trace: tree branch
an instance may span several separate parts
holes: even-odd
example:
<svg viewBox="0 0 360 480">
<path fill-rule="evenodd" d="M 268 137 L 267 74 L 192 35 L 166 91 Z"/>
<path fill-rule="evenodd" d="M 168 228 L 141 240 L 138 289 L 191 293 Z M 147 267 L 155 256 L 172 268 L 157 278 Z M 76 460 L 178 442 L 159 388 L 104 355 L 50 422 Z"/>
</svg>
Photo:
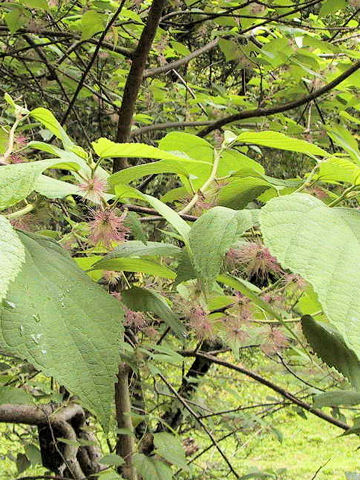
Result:
<svg viewBox="0 0 360 480">
<path fill-rule="evenodd" d="M 175 69 L 188 63 L 193 59 L 210 50 L 216 47 L 219 41 L 219 38 L 216 39 L 189 54 L 189 55 L 175 61 L 156 68 L 145 70 L 143 78 L 150 77 L 169 72 L 170 70 Z"/>
<path fill-rule="evenodd" d="M 253 379 L 259 383 L 273 390 L 294 404 L 331 424 L 336 426 L 344 430 L 349 430 L 350 426 L 343 422 L 326 414 L 320 410 L 305 402 L 281 387 L 262 377 L 256 373 L 247 369 L 244 367 L 232 364 L 226 361 L 219 359 L 215 356 L 198 352 L 199 353 L 194 353 L 194 356 L 210 360 L 213 363 L 238 372 L 243 374 Z"/>
<path fill-rule="evenodd" d="M 216 121 L 211 125 L 202 130 L 197 135 L 204 138 L 209 133 L 226 125 L 240 120 L 258 117 L 265 117 L 297 108 L 312 101 L 330 91 L 349 77 L 360 68 L 360 61 L 354 63 L 351 67 L 333 80 L 319 89 L 300 99 L 295 101 L 267 108 L 261 108 L 250 110 L 248 110 L 234 114 Z"/>
<path fill-rule="evenodd" d="M 142 80 L 148 55 L 155 36 L 166 0 L 153 0 L 145 26 L 140 37 L 138 45 L 134 53 L 131 67 L 125 84 L 122 103 L 120 108 L 118 122 L 116 138 L 116 142 L 123 143 L 128 141 L 130 137 L 132 119 L 135 110 L 135 106 Z M 127 160 L 122 158 L 114 159 L 114 167 L 113 171 L 116 172 L 127 166 Z"/>
<path fill-rule="evenodd" d="M 86 68 L 83 73 L 67 109 L 62 119 L 61 124 L 64 125 L 70 113 L 73 108 L 77 98 L 82 88 L 87 76 L 93 65 L 96 59 L 102 45 L 103 41 L 111 27 L 114 23 L 120 14 L 124 5 L 126 0 L 122 0 L 120 5 L 116 11 L 103 31 L 96 45 L 95 49 L 91 58 Z"/>
</svg>

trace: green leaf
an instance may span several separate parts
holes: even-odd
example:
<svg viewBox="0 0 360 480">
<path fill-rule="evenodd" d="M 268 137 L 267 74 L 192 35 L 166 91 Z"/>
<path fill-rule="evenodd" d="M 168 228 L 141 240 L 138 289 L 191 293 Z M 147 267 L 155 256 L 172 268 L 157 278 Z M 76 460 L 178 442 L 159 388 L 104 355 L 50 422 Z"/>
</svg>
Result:
<svg viewBox="0 0 360 480">
<path fill-rule="evenodd" d="M 183 176 L 187 178 L 206 178 L 210 173 L 212 166 L 210 163 L 186 159 L 178 159 L 176 160 L 162 160 L 152 163 L 139 165 L 122 170 L 114 174 L 109 177 L 109 185 L 115 185 L 121 183 L 125 184 L 143 177 L 147 175 L 167 173 L 178 174 L 180 177 Z M 164 151 L 164 156 L 167 154 Z"/>
<path fill-rule="evenodd" d="M 346 0 L 326 0 L 323 4 L 322 2 L 321 8 L 319 13 L 319 17 L 323 17 L 327 15 L 336 13 L 337 11 L 346 7 Z"/>
<path fill-rule="evenodd" d="M 142 454 L 134 454 L 133 461 L 135 466 L 138 472 L 144 480 L 172 480 L 172 472 L 170 468 L 164 463 L 158 460 L 153 457 L 148 457 Z"/>
<path fill-rule="evenodd" d="M 114 454 L 109 454 L 100 459 L 99 462 L 100 463 L 104 465 L 116 466 L 120 466 L 124 464 L 124 460 L 121 456 Z"/>
<path fill-rule="evenodd" d="M 344 182 L 356 185 L 360 184 L 360 166 L 354 163 L 350 160 L 346 158 L 335 157 L 331 157 L 320 163 L 317 177 L 320 181 L 325 182 Z"/>
<path fill-rule="evenodd" d="M 223 187 L 220 191 L 218 198 L 218 204 L 233 209 L 240 210 L 246 207 L 248 203 L 254 200 L 266 190 L 272 187 L 265 179 L 250 177 L 245 177 L 245 178 L 233 180 Z"/>
<path fill-rule="evenodd" d="M 142 242 L 138 241 L 128 241 L 123 244 L 118 246 L 111 252 L 104 257 L 104 260 L 107 259 L 122 257 L 130 257 L 153 256 L 177 256 L 181 254 L 181 249 L 174 245 L 168 243 L 154 242 L 147 242 L 146 245 Z"/>
<path fill-rule="evenodd" d="M 43 160 L 34 162 L 17 164 L 6 165 L 1 167 L 0 184 L 0 210 L 7 208 L 14 205 L 27 197 L 35 188 L 41 173 L 48 168 L 55 168 L 70 169 L 74 170 L 79 168 L 78 163 L 64 163 L 57 159 L 52 159 L 50 160 Z"/>
<path fill-rule="evenodd" d="M 314 397 L 314 405 L 316 408 L 329 407 L 348 406 L 352 406 L 360 404 L 360 394 L 359 392 L 341 390 L 337 391 L 326 392 L 319 394 Z"/>
<path fill-rule="evenodd" d="M 44 175 L 40 175 L 36 181 L 34 186 L 34 190 L 40 194 L 50 199 L 63 198 L 69 195 L 81 195 L 84 193 L 79 189 L 77 185 L 72 184 L 68 182 L 61 181 L 51 177 Z"/>
<path fill-rule="evenodd" d="M 125 305 L 132 310 L 144 312 L 151 312 L 159 317 L 173 330 L 175 334 L 182 338 L 184 337 L 185 329 L 184 327 L 177 317 L 171 310 L 163 297 L 151 290 L 138 287 L 133 287 L 122 292 L 122 298 Z"/>
<path fill-rule="evenodd" d="M 360 211 L 343 208 L 330 208 L 326 206 L 319 200 L 309 195 L 297 193 L 291 195 L 272 199 L 262 210 L 260 215 L 261 227 L 265 244 L 284 267 L 300 275 L 312 284 L 326 315 L 329 320 L 338 330 L 343 337 L 346 344 L 358 355 L 360 354 L 360 296 L 357 290 L 360 283 L 360 271 L 355 260 L 360 254 Z"/>
<path fill-rule="evenodd" d="M 348 348 L 339 332 L 328 323 L 320 322 L 315 321 L 311 316 L 307 315 L 301 318 L 302 330 L 307 340 L 318 356 L 329 366 L 334 368 L 340 373 L 348 379 L 356 390 L 360 391 L 360 362 L 354 351 Z"/>
<path fill-rule="evenodd" d="M 25 260 L 25 250 L 17 234 L 6 217 L 0 216 L 0 267 L 1 271 L 0 278 L 0 302 L 5 298 L 10 282 L 14 280 L 19 272 L 23 263 Z"/>
<path fill-rule="evenodd" d="M 345 127 L 338 125 L 327 128 L 327 132 L 334 142 L 343 148 L 357 164 L 360 164 L 360 153 L 358 147 L 357 141 L 355 139 L 351 134 Z"/>
<path fill-rule="evenodd" d="M 204 214 L 193 224 L 189 236 L 189 241 L 194 267 L 198 274 L 199 278 L 207 283 L 211 283 L 219 273 L 222 265 L 224 255 L 234 242 L 248 229 L 253 226 L 254 222 L 250 210 L 237 211 L 222 207 L 215 207 Z"/>
<path fill-rule="evenodd" d="M 101 138 L 91 144 L 94 150 L 97 155 L 102 158 L 146 158 L 164 160 L 171 160 L 182 161 L 183 159 L 179 156 L 166 152 L 146 144 L 136 143 L 116 143 L 105 138 Z M 111 177 L 116 178 L 116 173 Z"/>
<path fill-rule="evenodd" d="M 183 469 L 188 469 L 184 450 L 181 442 L 173 435 L 169 433 L 165 432 L 162 432 L 154 434 L 154 444 L 158 454 L 166 460 L 171 463 Z"/>
<path fill-rule="evenodd" d="M 188 237 L 190 230 L 190 226 L 182 219 L 178 213 L 156 198 L 149 195 L 144 194 L 131 187 L 124 185 L 116 185 L 115 188 L 115 193 L 119 199 L 124 198 L 133 198 L 143 200 L 148 203 L 175 228 L 182 237 L 183 240 L 186 244 L 188 241 Z"/>
<path fill-rule="evenodd" d="M 98 33 L 104 29 L 104 14 L 99 13 L 93 10 L 87 10 L 82 16 L 80 23 L 80 29 L 82 33 L 81 40 L 87 40 L 97 33 Z"/>
<path fill-rule="evenodd" d="M 293 138 L 279 132 L 270 131 L 254 132 L 242 132 L 237 138 L 237 142 L 259 145 L 271 148 L 290 151 L 307 154 L 308 155 L 329 156 L 329 154 L 321 148 L 306 141 Z"/>
<path fill-rule="evenodd" d="M 66 252 L 54 242 L 45 237 L 19 232 L 19 236 L 25 248 L 26 260 L 15 281 L 11 284 L 6 301 L 12 304 L 12 308 L 3 307 L 0 311 L 0 345 L 5 351 L 27 360 L 48 376 L 53 377 L 75 395 L 79 397 L 85 407 L 96 414 L 103 427 L 107 430 L 110 414 L 122 336 L 122 311 L 119 302 L 106 293 L 80 270 Z"/>
<path fill-rule="evenodd" d="M 23 8 L 21 8 L 17 7 L 10 10 L 9 12 L 5 14 L 4 19 L 8 27 L 11 34 L 13 34 L 21 28 L 27 23 L 28 19 L 26 13 Z"/>
<path fill-rule="evenodd" d="M 248 298 L 258 307 L 262 310 L 269 314 L 271 318 L 275 318 L 281 320 L 282 316 L 282 312 L 274 310 L 269 304 L 262 299 L 258 294 L 262 292 L 256 286 L 240 278 L 237 278 L 226 274 L 222 274 L 217 277 L 217 281 L 225 284 L 238 291 Z"/>
<path fill-rule="evenodd" d="M 20 3 L 29 8 L 33 9 L 37 9 L 48 10 L 49 8 L 49 6 L 47 0 L 20 0 Z"/>
<path fill-rule="evenodd" d="M 113 258 L 107 259 L 106 257 L 93 265 L 92 270 L 99 270 L 121 271 L 143 273 L 169 279 L 175 279 L 176 275 L 174 271 L 165 266 L 155 262 L 148 260 L 141 259 L 135 258 Z"/>
<path fill-rule="evenodd" d="M 59 139 L 63 142 L 64 146 L 69 148 L 75 145 L 74 144 L 63 128 L 52 113 L 52 112 L 44 108 L 40 107 L 33 110 L 30 113 L 31 116 L 38 121 L 47 129 Z"/>
<path fill-rule="evenodd" d="M 22 389 L 8 386 L 0 386 L 0 404 L 33 404 L 33 397 L 29 393 Z"/>
<path fill-rule="evenodd" d="M 210 163 L 213 164 L 214 154 L 214 150 L 211 144 L 205 140 L 195 135 L 181 132 L 173 132 L 166 135 L 159 143 L 159 148 L 164 151 L 173 153 L 178 157 L 190 158 Z"/>
</svg>

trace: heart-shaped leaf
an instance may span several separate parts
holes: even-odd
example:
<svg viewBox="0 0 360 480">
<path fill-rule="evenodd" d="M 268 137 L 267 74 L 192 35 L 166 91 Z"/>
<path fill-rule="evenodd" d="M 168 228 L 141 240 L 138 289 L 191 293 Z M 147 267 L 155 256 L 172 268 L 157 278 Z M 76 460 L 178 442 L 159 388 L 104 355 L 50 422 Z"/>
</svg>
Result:
<svg viewBox="0 0 360 480">
<path fill-rule="evenodd" d="M 48 238 L 19 232 L 19 237 L 25 248 L 25 262 L 15 281 L 10 285 L 6 305 L 0 309 L 0 344 L 4 350 L 28 361 L 48 376 L 52 376 L 74 394 L 79 396 L 84 406 L 95 413 L 104 427 L 108 427 L 122 336 L 122 310 L 119 303 L 88 278 L 62 248 Z"/>
<path fill-rule="evenodd" d="M 0 216 L 0 266 L 1 270 L 0 279 L 0 301 L 6 296 L 7 290 L 11 281 L 15 279 L 25 259 L 25 253 L 24 248 L 17 234 L 9 222 L 4 216 Z"/>
<path fill-rule="evenodd" d="M 266 245 L 283 266 L 297 273 L 310 282 L 318 295 L 319 301 L 328 319 L 339 331 L 348 347 L 360 356 L 360 271 L 357 260 L 360 256 L 360 212 L 354 209 L 338 208 L 329 208 L 319 200 L 309 195 L 297 193 L 291 195 L 272 199 L 262 210 L 260 217 L 261 227 Z"/>
</svg>

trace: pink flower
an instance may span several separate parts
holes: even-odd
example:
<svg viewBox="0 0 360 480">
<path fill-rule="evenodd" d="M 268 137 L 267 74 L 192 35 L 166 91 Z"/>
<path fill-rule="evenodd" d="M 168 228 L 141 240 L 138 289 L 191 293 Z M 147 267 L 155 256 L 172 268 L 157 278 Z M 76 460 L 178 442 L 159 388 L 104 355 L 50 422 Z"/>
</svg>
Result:
<svg viewBox="0 0 360 480">
<path fill-rule="evenodd" d="M 20 155 L 16 153 L 12 153 L 8 158 L 8 161 L 4 162 L 5 163 L 12 164 L 16 164 L 23 163 L 24 162 L 24 158 Z"/>
<path fill-rule="evenodd" d="M 270 354 L 275 353 L 279 350 L 287 346 L 288 344 L 288 338 L 284 335 L 280 329 L 276 328 L 270 328 L 265 336 L 264 342 L 261 346 L 262 351 L 266 354 Z"/>
<path fill-rule="evenodd" d="M 98 202 L 102 199 L 107 188 L 107 181 L 96 176 L 92 178 L 86 179 L 83 183 L 78 185 L 79 189 L 84 193 L 84 198 L 91 201 Z"/>
<path fill-rule="evenodd" d="M 212 337 L 212 332 L 213 328 L 212 324 L 207 315 L 204 309 L 200 306 L 197 306 L 190 309 L 189 316 L 189 325 L 195 332 L 198 338 L 203 339 Z"/>
<path fill-rule="evenodd" d="M 306 288 L 307 284 L 306 280 L 303 279 L 300 275 L 294 274 L 287 274 L 284 276 L 284 280 L 285 286 L 289 286 L 291 284 L 296 288 L 300 290 L 304 290 Z"/>
<path fill-rule="evenodd" d="M 222 322 L 225 327 L 227 337 L 231 341 L 242 343 L 246 340 L 249 336 L 245 329 L 246 325 L 248 321 L 248 318 L 245 318 L 241 316 L 235 317 L 223 317 Z"/>
<path fill-rule="evenodd" d="M 243 267 L 249 277 L 255 276 L 263 279 L 267 277 L 269 273 L 281 273 L 282 271 L 280 266 L 278 263 L 276 258 L 271 255 L 269 249 L 260 244 L 253 242 L 249 242 L 238 249 L 230 249 L 227 254 L 228 261 L 235 265 L 239 265 Z"/>
<path fill-rule="evenodd" d="M 111 292 L 111 294 L 114 298 L 120 302 L 122 301 L 122 296 L 120 292 Z"/>
<path fill-rule="evenodd" d="M 103 210 L 97 210 L 92 212 L 93 220 L 89 222 L 91 233 L 89 239 L 94 245 L 101 244 L 108 248 L 110 248 L 113 242 L 121 243 L 125 241 L 126 237 L 130 230 L 124 225 L 124 221 L 126 214 L 121 215 L 120 217 L 111 209 L 107 209 Z"/>
<path fill-rule="evenodd" d="M 125 318 L 124 325 L 130 327 L 138 329 L 142 329 L 142 328 L 146 327 L 147 323 L 145 316 L 142 312 L 136 312 L 129 309 L 125 308 Z"/>
<path fill-rule="evenodd" d="M 275 294 L 273 293 L 268 293 L 261 296 L 261 298 L 267 303 L 279 309 L 284 308 L 285 308 L 284 305 L 286 301 L 286 299 L 284 296 Z"/>
<path fill-rule="evenodd" d="M 24 146 L 26 145 L 28 140 L 26 136 L 24 135 L 17 135 L 15 139 L 16 144 L 20 146 Z"/>
<path fill-rule="evenodd" d="M 104 271 L 103 273 L 103 277 L 106 282 L 110 285 L 116 285 L 121 275 L 119 272 L 113 271 Z"/>
</svg>

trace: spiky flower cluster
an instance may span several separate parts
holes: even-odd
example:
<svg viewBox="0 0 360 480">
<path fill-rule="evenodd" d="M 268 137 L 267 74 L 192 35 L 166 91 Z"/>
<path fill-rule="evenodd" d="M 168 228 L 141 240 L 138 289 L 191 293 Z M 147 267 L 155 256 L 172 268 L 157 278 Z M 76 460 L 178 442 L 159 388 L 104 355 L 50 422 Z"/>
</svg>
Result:
<svg viewBox="0 0 360 480">
<path fill-rule="evenodd" d="M 249 277 L 255 276 L 264 280 L 271 273 L 282 273 L 282 270 L 275 257 L 271 255 L 270 250 L 262 245 L 262 244 L 254 242 L 249 242 L 237 249 L 230 249 L 227 254 L 227 258 L 230 265 L 243 268 L 246 273 Z"/>
<path fill-rule="evenodd" d="M 275 353 L 284 348 L 288 345 L 288 339 L 279 328 L 270 328 L 265 334 L 264 341 L 261 346 L 263 352 L 268 355 Z"/>
<path fill-rule="evenodd" d="M 199 339 L 204 339 L 213 337 L 213 327 L 211 322 L 205 310 L 200 306 L 196 306 L 191 308 L 188 314 L 190 328 L 194 331 Z"/>
<path fill-rule="evenodd" d="M 107 189 L 107 181 L 104 179 L 102 179 L 95 175 L 94 177 L 84 180 L 84 183 L 78 185 L 78 187 L 83 193 L 84 198 L 93 202 L 98 203 L 103 197 Z"/>
<path fill-rule="evenodd" d="M 145 316 L 142 312 L 138 312 L 125 308 L 125 318 L 124 325 L 135 329 L 140 330 L 146 327 L 147 325 L 147 321 Z"/>
<path fill-rule="evenodd" d="M 110 249 L 113 243 L 123 243 L 126 239 L 127 234 L 130 232 L 129 228 L 124 225 L 125 213 L 118 217 L 114 210 L 109 208 L 107 209 L 100 209 L 92 212 L 93 220 L 89 222 L 90 230 L 90 234 L 89 241 L 94 245 L 100 244 Z"/>
</svg>

